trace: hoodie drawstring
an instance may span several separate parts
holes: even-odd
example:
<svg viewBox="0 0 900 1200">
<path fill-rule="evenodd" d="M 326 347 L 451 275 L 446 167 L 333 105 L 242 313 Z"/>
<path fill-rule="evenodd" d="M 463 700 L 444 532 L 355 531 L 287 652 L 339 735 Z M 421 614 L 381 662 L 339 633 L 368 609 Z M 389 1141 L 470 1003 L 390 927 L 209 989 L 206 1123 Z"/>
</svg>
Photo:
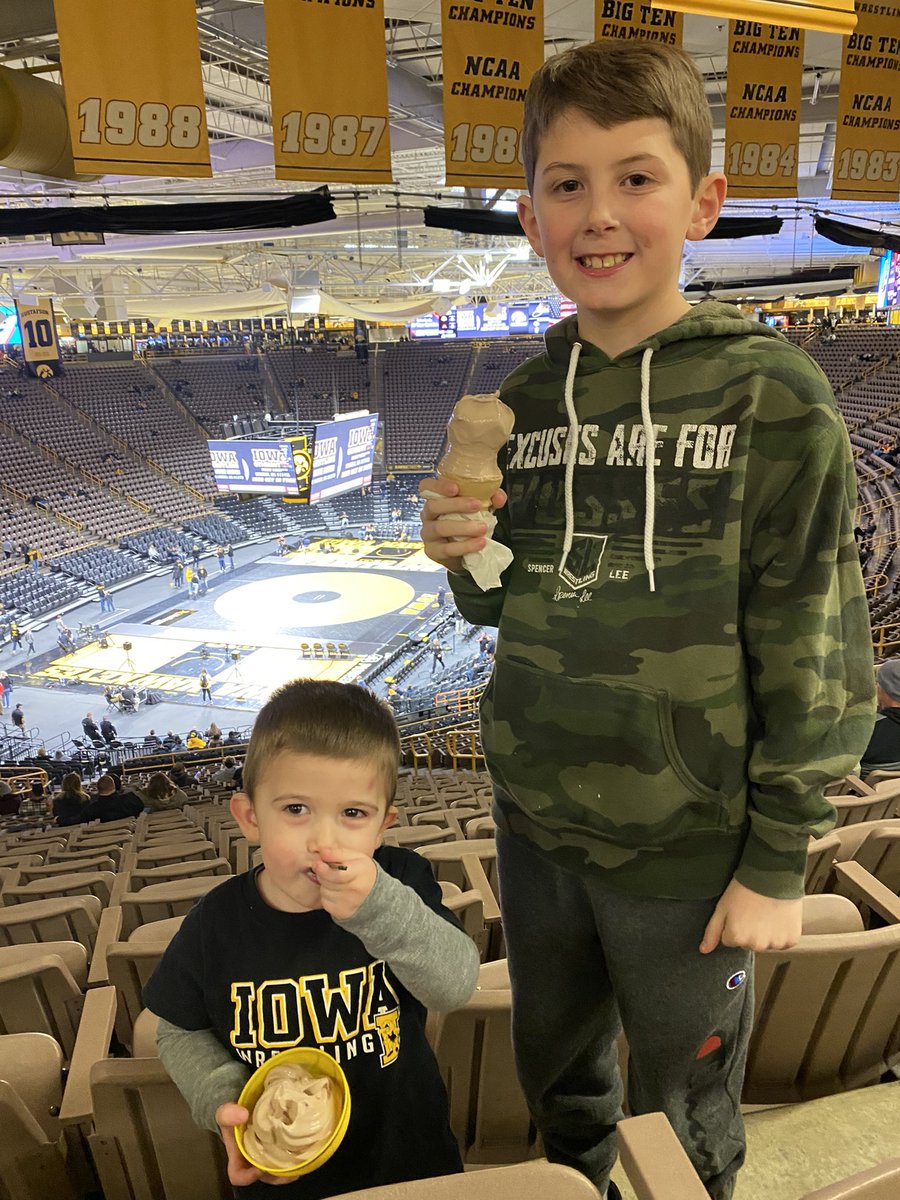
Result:
<svg viewBox="0 0 900 1200">
<path fill-rule="evenodd" d="M 578 420 L 574 402 L 574 384 L 578 361 L 582 348 L 581 343 L 576 341 L 572 346 L 565 386 L 565 406 L 569 421 L 569 427 L 565 450 L 565 487 L 564 492 L 565 514 L 565 530 L 562 554 L 559 566 L 559 573 L 563 571 L 571 548 L 574 535 L 574 515 L 573 484 L 574 470 L 578 453 Z"/>
<path fill-rule="evenodd" d="M 650 591 L 655 593 L 655 562 L 653 552 L 653 544 L 655 513 L 655 460 L 656 440 L 650 413 L 650 371 L 653 349 L 649 347 L 643 353 L 641 363 L 641 414 L 645 440 L 644 461 L 645 467 L 644 563 L 648 573 Z"/>
<path fill-rule="evenodd" d="M 643 353 L 641 364 L 641 387 L 640 408 L 645 441 L 644 463 L 645 474 L 644 560 L 648 575 L 650 592 L 655 592 L 655 563 L 653 551 L 655 512 L 655 456 L 656 442 L 650 411 L 650 371 L 653 349 L 649 347 Z M 574 471 L 578 455 L 579 427 L 574 401 L 574 383 L 582 344 L 576 341 L 572 344 L 565 386 L 565 405 L 569 423 L 565 454 L 565 528 L 563 548 L 558 570 L 563 573 L 574 537 L 574 511 L 573 488 Z"/>
</svg>

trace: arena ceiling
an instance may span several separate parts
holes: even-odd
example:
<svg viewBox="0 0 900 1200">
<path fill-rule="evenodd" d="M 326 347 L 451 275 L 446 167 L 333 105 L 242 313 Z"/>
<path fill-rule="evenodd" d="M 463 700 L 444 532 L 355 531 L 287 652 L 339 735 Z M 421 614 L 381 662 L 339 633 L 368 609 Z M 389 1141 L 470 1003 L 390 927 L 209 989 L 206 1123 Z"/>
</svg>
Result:
<svg viewBox="0 0 900 1200">
<path fill-rule="evenodd" d="M 47 237 L 0 240 L 0 291 L 54 294 L 69 317 L 145 315 L 148 303 L 173 316 L 190 297 L 192 308 L 206 296 L 241 297 L 271 313 L 289 292 L 298 298 L 318 290 L 344 300 L 396 302 L 433 292 L 436 279 L 462 285 L 467 293 L 494 299 L 545 295 L 551 286 L 542 264 L 519 238 L 490 238 L 424 227 L 422 208 L 431 203 L 512 208 L 515 192 L 472 192 L 443 187 L 440 0 L 384 0 L 394 184 L 355 190 L 337 183 L 331 188 L 338 220 L 304 230 L 147 236 L 108 235 L 106 246 L 54 248 Z M 47 179 L 0 167 L 0 192 L 7 207 L 82 203 L 274 198 L 306 187 L 274 179 L 262 0 L 210 0 L 196 4 L 214 173 L 211 180 L 107 176 L 90 183 Z M 800 197 L 796 200 L 728 201 L 726 213 L 780 217 L 785 222 L 780 235 L 688 244 L 684 282 L 702 285 L 721 295 L 739 295 L 749 279 L 792 277 L 803 269 L 845 266 L 848 277 L 867 254 L 835 245 L 814 233 L 813 216 L 826 213 L 873 225 L 873 245 L 882 223 L 900 232 L 900 205 L 830 201 L 829 194 L 834 142 L 841 45 L 839 37 L 807 31 L 800 153 Z M 1 0 L 0 62 L 14 70 L 24 69 L 59 82 L 58 45 L 52 0 Z M 722 166 L 727 27 L 714 19 L 686 16 L 684 43 L 704 73 L 715 125 L 714 166 Z M 593 37 L 593 0 L 545 0 L 545 43 L 548 56 Z M 804 289 L 786 283 L 753 295 L 793 294 Z"/>
</svg>

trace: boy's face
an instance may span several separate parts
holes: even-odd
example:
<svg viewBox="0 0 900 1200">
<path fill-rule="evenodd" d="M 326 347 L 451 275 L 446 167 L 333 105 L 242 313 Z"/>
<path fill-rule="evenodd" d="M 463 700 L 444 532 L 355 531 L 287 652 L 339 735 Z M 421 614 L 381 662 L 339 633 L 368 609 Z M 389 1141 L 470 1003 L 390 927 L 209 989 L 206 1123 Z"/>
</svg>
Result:
<svg viewBox="0 0 900 1200">
<path fill-rule="evenodd" d="M 232 798 L 231 811 L 247 839 L 261 846 L 264 868 L 258 877 L 260 890 L 268 905 L 283 911 L 298 912 L 322 908 L 318 882 L 311 866 L 323 853 L 329 861 L 341 862 L 362 856 L 372 857 L 381 840 L 382 831 L 395 821 L 396 811 L 388 806 L 383 769 L 371 760 L 343 760 L 285 750 L 274 757 L 261 774 L 253 802 L 242 792 Z"/>
<path fill-rule="evenodd" d="M 661 119 L 639 119 L 605 130 L 581 112 L 570 108 L 557 117 L 540 140 L 532 195 L 519 197 L 519 218 L 534 250 L 546 260 L 548 272 L 560 291 L 577 304 L 580 334 L 614 355 L 672 323 L 689 310 L 678 286 L 684 239 L 702 239 L 716 221 L 725 196 L 725 181 L 720 172 L 707 176 L 692 195 L 688 165 L 675 146 L 668 125 Z"/>
</svg>

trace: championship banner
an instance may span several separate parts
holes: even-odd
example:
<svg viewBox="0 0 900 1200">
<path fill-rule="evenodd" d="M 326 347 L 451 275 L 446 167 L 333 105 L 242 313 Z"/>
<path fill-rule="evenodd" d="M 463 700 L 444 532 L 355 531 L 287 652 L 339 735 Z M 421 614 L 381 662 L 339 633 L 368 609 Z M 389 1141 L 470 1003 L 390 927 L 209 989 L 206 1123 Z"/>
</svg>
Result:
<svg viewBox="0 0 900 1200">
<path fill-rule="evenodd" d="M 490 5 L 480 0 L 442 0 L 443 88 L 446 186 L 522 188 L 525 184 L 521 155 L 521 134 L 524 98 L 532 76 L 544 61 L 543 0 L 495 0 Z M 480 53 L 470 53 L 475 46 Z"/>
<path fill-rule="evenodd" d="M 854 34 L 844 38 L 831 198 L 867 201 L 896 201 L 900 192 L 900 0 L 874 0 L 870 3 L 858 0 L 856 7 L 858 21 Z"/>
<path fill-rule="evenodd" d="M 265 7 L 276 178 L 324 182 L 383 183 L 392 181 L 384 31 L 383 0 L 365 0 L 365 7 L 349 7 L 292 0 L 265 0 Z"/>
<path fill-rule="evenodd" d="M 189 177 L 211 176 L 211 171 L 195 0 L 156 0 L 151 9 L 140 0 L 55 0 L 62 73 L 75 169 L 83 173 Z"/>
<path fill-rule="evenodd" d="M 683 15 L 664 8 L 651 7 L 648 0 L 595 0 L 595 40 L 611 38 L 626 40 L 637 38 L 662 42 L 681 48 L 683 35 Z"/>
<path fill-rule="evenodd" d="M 50 298 L 38 298 L 29 302 L 15 299 L 18 322 L 21 334 L 23 355 L 28 373 L 42 379 L 52 378 L 61 374 L 61 360 L 53 304 Z"/>
<path fill-rule="evenodd" d="M 798 28 L 747 21 L 729 21 L 725 137 L 725 170 L 730 198 L 776 198 L 797 196 L 798 160 L 804 48 L 804 33 Z"/>
</svg>

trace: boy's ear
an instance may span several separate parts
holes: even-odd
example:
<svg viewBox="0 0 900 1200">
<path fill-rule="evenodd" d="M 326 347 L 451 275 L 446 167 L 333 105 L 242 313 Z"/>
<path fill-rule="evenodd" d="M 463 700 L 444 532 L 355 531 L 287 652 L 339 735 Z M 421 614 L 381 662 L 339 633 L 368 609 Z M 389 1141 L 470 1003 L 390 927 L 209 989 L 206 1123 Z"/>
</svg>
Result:
<svg viewBox="0 0 900 1200">
<path fill-rule="evenodd" d="M 705 176 L 698 186 L 694 199 L 692 219 L 685 236 L 686 240 L 699 241 L 706 237 L 719 218 L 727 194 L 727 181 L 724 173 L 716 171 Z"/>
<path fill-rule="evenodd" d="M 517 199 L 517 213 L 520 224 L 532 248 L 539 257 L 544 257 L 540 234 L 534 210 L 533 200 L 529 194 L 523 192 Z"/>
<path fill-rule="evenodd" d="M 232 815 L 237 822 L 242 833 L 249 843 L 258 844 L 260 839 L 255 809 L 252 802 L 247 794 L 239 791 L 233 794 L 230 801 L 230 810 Z"/>
<path fill-rule="evenodd" d="M 382 833 L 396 822 L 398 815 L 397 809 L 393 805 L 389 805 L 386 812 L 381 828 Z"/>
</svg>

